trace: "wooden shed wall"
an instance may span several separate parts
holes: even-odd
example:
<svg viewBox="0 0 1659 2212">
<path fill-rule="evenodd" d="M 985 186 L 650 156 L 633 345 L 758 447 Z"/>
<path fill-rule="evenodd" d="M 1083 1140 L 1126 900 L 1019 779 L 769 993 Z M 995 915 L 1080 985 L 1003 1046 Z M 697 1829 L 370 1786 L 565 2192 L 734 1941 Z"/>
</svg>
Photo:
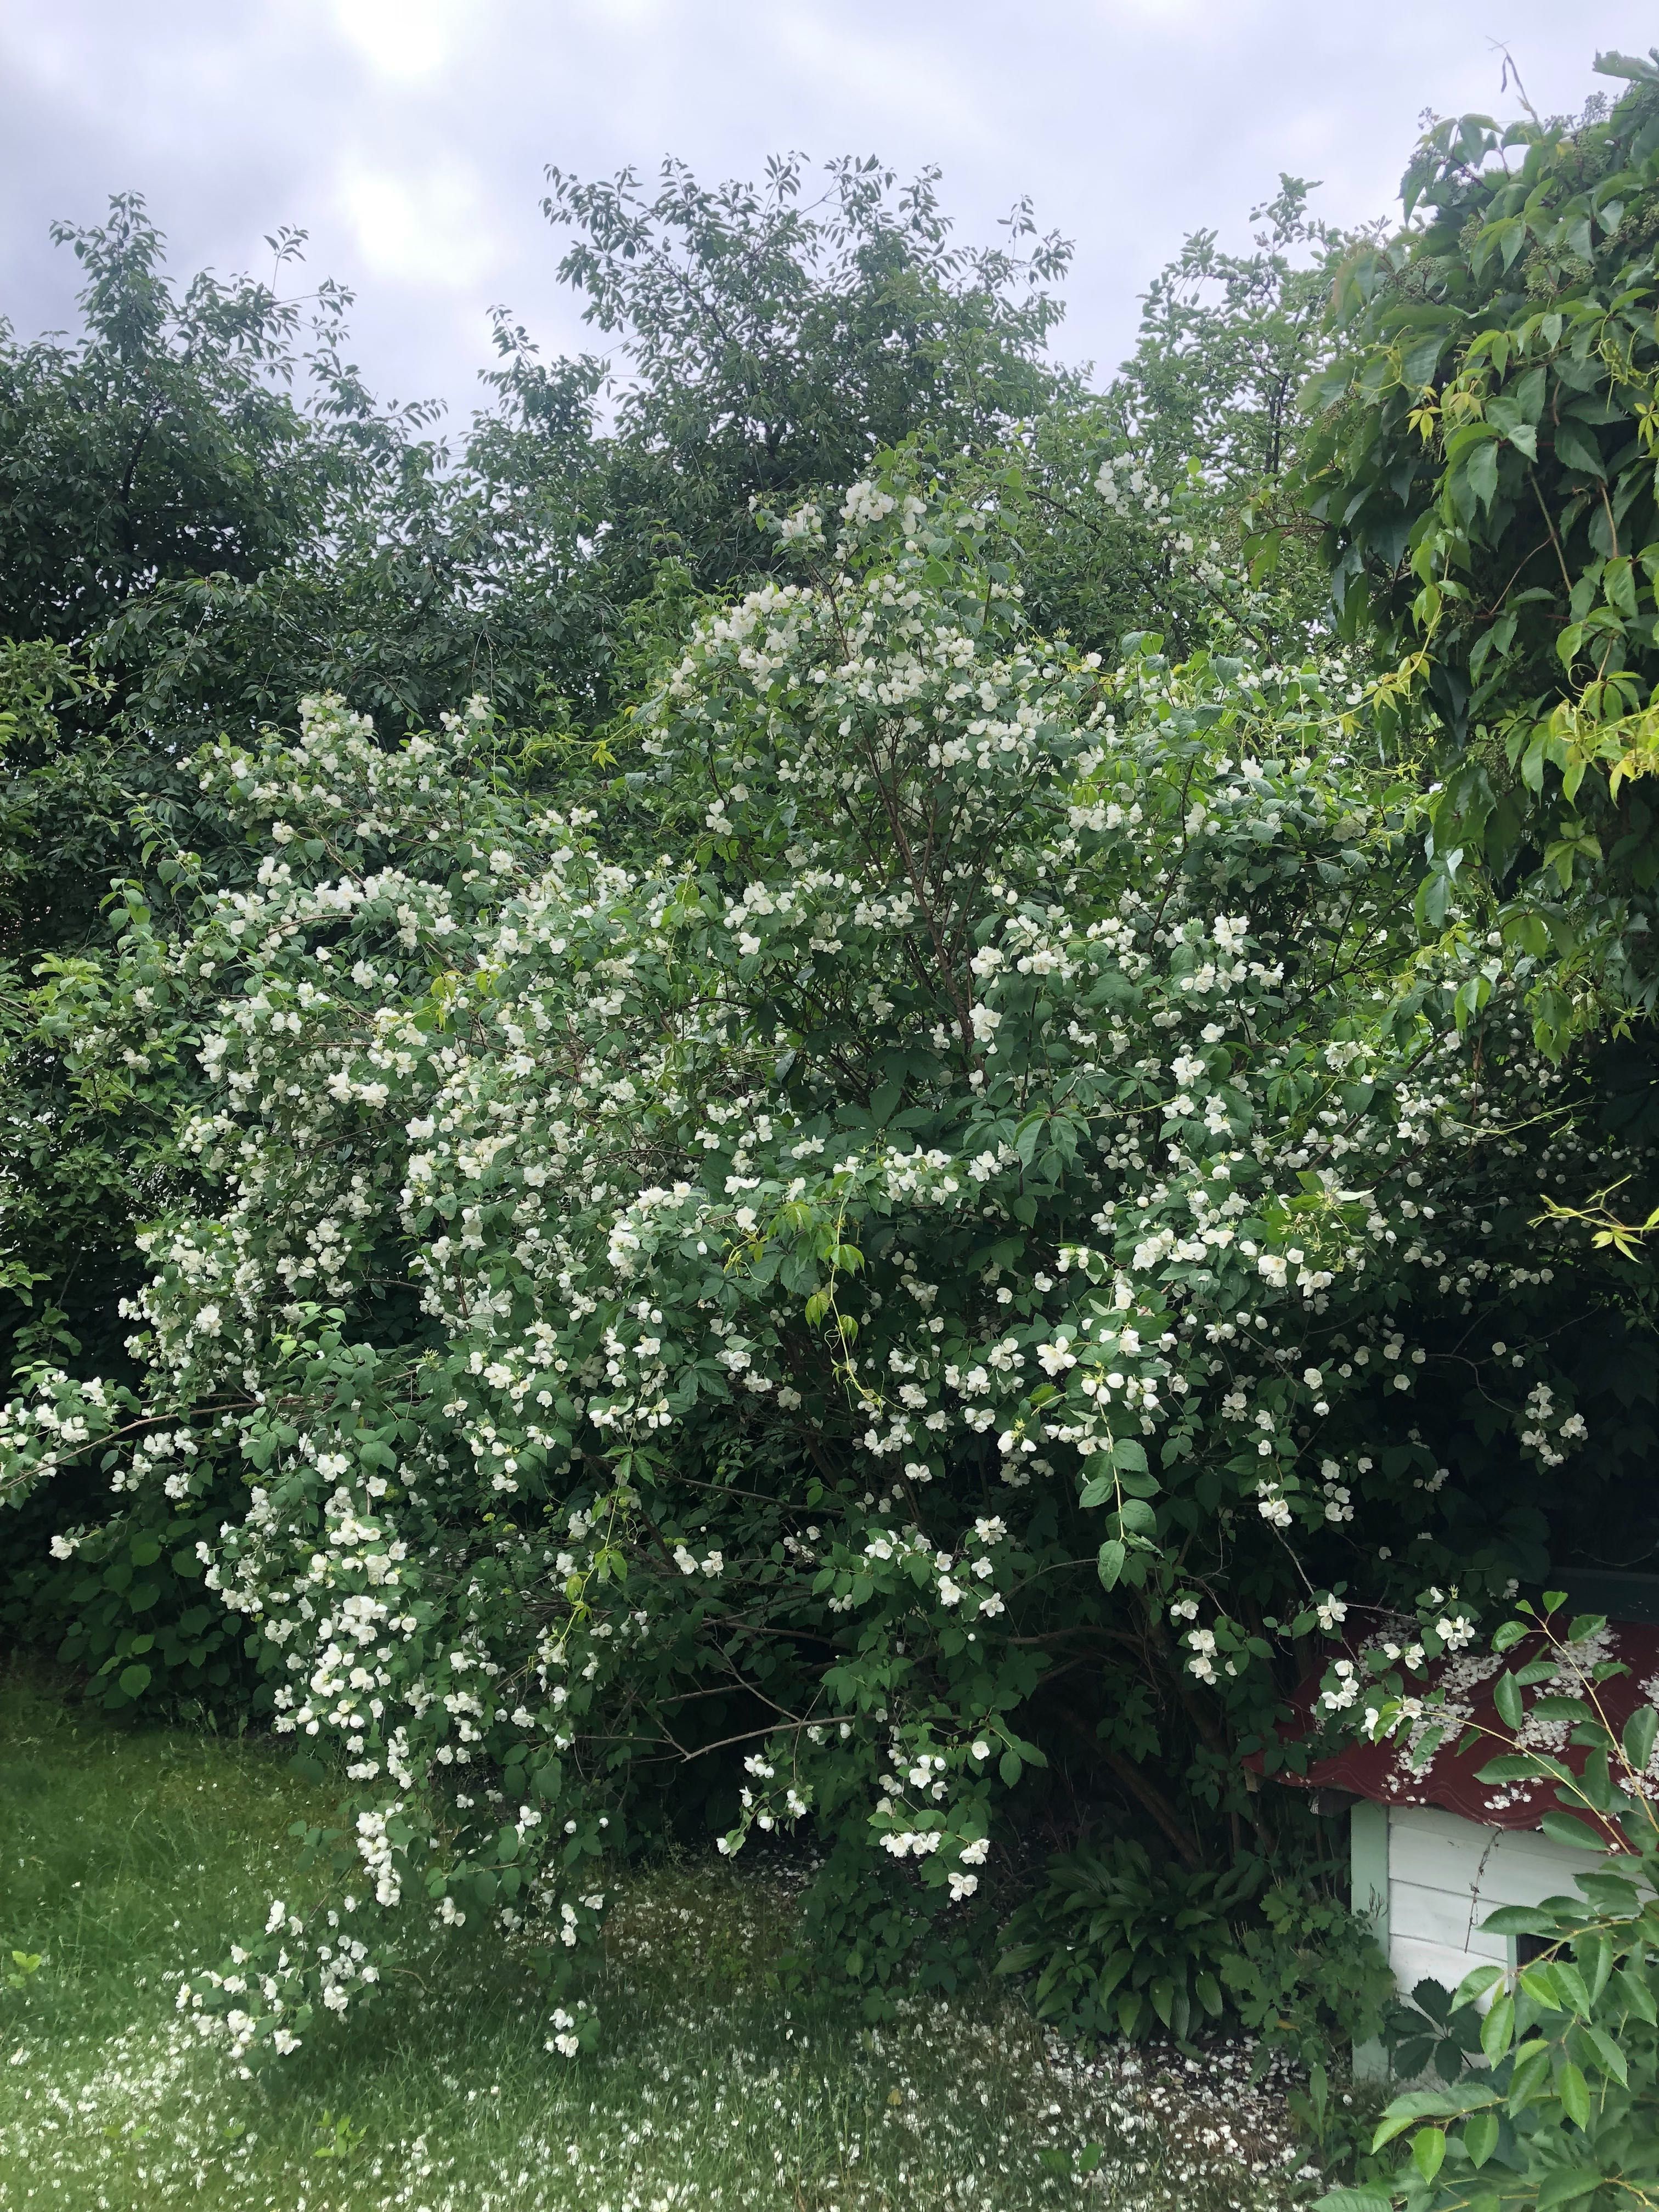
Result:
<svg viewBox="0 0 1659 2212">
<path fill-rule="evenodd" d="M 1397 1980 L 1405 1992 L 1427 1977 L 1452 1990 L 1473 1967 L 1488 1961 L 1507 1966 L 1512 1954 L 1508 1939 L 1480 1932 L 1482 1919 L 1502 1905 L 1536 1905 L 1550 1895 L 1576 1895 L 1575 1873 L 1594 1863 L 1598 1855 L 1559 1844 L 1537 1831 L 1489 1830 L 1454 1814 L 1428 1808 L 1387 1808 L 1388 1952 Z"/>
</svg>

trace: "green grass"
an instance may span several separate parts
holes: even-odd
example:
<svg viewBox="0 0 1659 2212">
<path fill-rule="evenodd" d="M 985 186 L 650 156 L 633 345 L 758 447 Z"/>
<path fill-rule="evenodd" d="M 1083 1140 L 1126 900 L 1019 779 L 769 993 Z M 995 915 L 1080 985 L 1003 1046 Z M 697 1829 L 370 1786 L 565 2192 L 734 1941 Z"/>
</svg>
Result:
<svg viewBox="0 0 1659 2212">
<path fill-rule="evenodd" d="M 22 1990 L 0 1990 L 0 2206 L 6 2212 L 114 2212 L 186 2205 L 212 2212 L 674 2212 L 780 2207 L 798 2212 L 1006 2212 L 1075 2203 L 1262 2212 L 1291 2202 L 1297 2158 L 1274 2100 L 1244 2086 L 1242 2054 L 1166 2071 L 1126 2054 L 1091 2066 L 1051 2045 L 1005 1994 L 905 2001 L 896 2021 L 872 2029 L 841 1996 L 785 1995 L 772 1967 L 792 1938 L 789 1886 L 715 1864 L 654 1869 L 622 1893 L 594 1986 L 605 2043 L 574 2064 L 547 2052 L 548 2001 L 530 1972 L 487 1943 L 435 1946 L 421 1974 L 375 2015 L 311 2034 L 302 2051 L 268 2073 L 244 2080 L 174 2012 L 176 1982 L 296 1887 L 285 1825 L 315 1802 L 269 1747 L 174 1729 L 122 1729 L 27 1674 L 0 1675 L 0 1963 L 15 1948 L 43 1958 Z M 1104 2154 L 1090 2179 L 1074 2161 L 1091 2144 Z"/>
</svg>

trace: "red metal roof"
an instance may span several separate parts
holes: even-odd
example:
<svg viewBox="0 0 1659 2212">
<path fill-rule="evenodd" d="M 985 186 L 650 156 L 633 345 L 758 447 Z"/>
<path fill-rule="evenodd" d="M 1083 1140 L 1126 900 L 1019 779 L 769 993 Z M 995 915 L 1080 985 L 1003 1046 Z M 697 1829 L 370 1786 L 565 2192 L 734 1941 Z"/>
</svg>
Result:
<svg viewBox="0 0 1659 2212">
<path fill-rule="evenodd" d="M 1483 1767 L 1510 1747 L 1510 1734 L 1495 1711 L 1490 1688 L 1501 1674 L 1549 1653 L 1541 1634 L 1528 1638 L 1500 1657 L 1471 1652 L 1446 1656 L 1407 1680 L 1445 1691 L 1445 1705 L 1382 1744 L 1355 1743 L 1296 1772 L 1259 1752 L 1245 1759 L 1246 1766 L 1294 1787 L 1340 1789 L 1387 1805 L 1437 1807 L 1485 1826 L 1505 1829 L 1536 1829 L 1545 1812 L 1563 1809 L 1552 1781 L 1484 1784 L 1477 1778 Z M 1558 1662 L 1556 1680 L 1526 1695 L 1594 1696 L 1614 1735 L 1643 1703 L 1659 1706 L 1659 1626 L 1611 1620 L 1595 1637 L 1569 1647 Z M 1328 1729 L 1332 1716 L 1317 1711 L 1322 1672 L 1303 1683 L 1291 1699 L 1293 1718 L 1278 1732 L 1286 1747 Z M 1587 1753 L 1570 1745 L 1571 1722 L 1540 1720 L 1528 1713 L 1520 1747 L 1548 1752 L 1579 1771 Z M 1419 1771 L 1411 1753 L 1439 1722 L 1450 1722 L 1446 1736 Z M 1595 1686 L 1589 1670 L 1604 1661 L 1620 1662 L 1628 1671 Z M 1471 1723 L 1482 1732 L 1469 1749 L 1459 1750 L 1460 1738 Z M 1648 1771 L 1659 1796 L 1658 1749 Z M 1382 1639 L 1366 1638 L 1373 1650 Z M 1364 1708 L 1362 1688 L 1356 1711 Z"/>
</svg>

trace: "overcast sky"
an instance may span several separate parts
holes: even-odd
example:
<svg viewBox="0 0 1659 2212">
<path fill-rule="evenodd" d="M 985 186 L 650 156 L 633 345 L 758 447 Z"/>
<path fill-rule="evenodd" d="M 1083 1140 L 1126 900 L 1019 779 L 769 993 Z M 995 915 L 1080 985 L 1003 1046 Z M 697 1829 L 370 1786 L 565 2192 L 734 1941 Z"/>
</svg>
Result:
<svg viewBox="0 0 1659 2212">
<path fill-rule="evenodd" d="M 1060 353 L 1113 364 L 1133 339 L 1137 294 L 1189 228 L 1212 224 L 1237 243 L 1282 169 L 1324 180 L 1316 204 L 1335 221 L 1358 221 L 1388 208 L 1422 112 L 1497 108 L 1504 40 L 1540 112 L 1574 109 L 1597 84 L 1590 66 L 1597 46 L 1644 52 L 1659 29 L 1659 14 L 1633 0 L 0 0 L 0 311 L 25 335 L 70 320 L 74 264 L 46 239 L 50 220 L 97 221 L 110 192 L 142 191 L 171 241 L 176 268 L 268 269 L 264 235 L 285 222 L 309 231 L 308 267 L 357 291 L 356 357 L 386 397 L 439 396 L 464 417 L 488 353 L 489 307 L 505 301 L 549 348 L 585 343 L 577 315 L 552 280 L 559 246 L 538 210 L 546 163 L 592 175 L 679 154 L 705 177 L 756 176 L 770 150 L 874 153 L 904 172 L 936 161 L 963 236 L 985 240 L 1019 193 L 1079 246 Z"/>
</svg>

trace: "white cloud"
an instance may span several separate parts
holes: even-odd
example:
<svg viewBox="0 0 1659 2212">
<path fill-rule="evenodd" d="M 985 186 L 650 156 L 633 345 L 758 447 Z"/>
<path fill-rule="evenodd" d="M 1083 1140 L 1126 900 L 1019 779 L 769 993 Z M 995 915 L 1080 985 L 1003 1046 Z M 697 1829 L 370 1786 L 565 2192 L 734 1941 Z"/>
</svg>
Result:
<svg viewBox="0 0 1659 2212">
<path fill-rule="evenodd" d="M 897 125 L 908 143 L 931 132 L 940 155 L 959 148 L 994 148 L 1006 118 L 1001 102 L 975 66 L 968 41 L 958 50 L 907 20 L 904 11 L 884 12 L 860 25 L 840 6 L 800 5 L 765 13 L 755 25 L 759 52 L 775 66 L 778 79 L 827 122 L 833 116 L 845 137 L 844 116 L 856 115 L 860 135 L 833 150 L 882 150 L 878 140 Z"/>
<path fill-rule="evenodd" d="M 372 277 L 460 291 L 474 287 L 500 270 L 501 255 L 485 184 L 471 164 L 449 153 L 395 167 L 356 153 L 342 161 L 334 196 L 365 270 Z"/>
<path fill-rule="evenodd" d="M 470 24 L 476 33 L 480 10 L 475 0 L 332 0 L 332 15 L 338 32 L 377 76 L 396 84 L 414 85 L 433 77 L 449 62 L 467 36 Z"/>
</svg>

